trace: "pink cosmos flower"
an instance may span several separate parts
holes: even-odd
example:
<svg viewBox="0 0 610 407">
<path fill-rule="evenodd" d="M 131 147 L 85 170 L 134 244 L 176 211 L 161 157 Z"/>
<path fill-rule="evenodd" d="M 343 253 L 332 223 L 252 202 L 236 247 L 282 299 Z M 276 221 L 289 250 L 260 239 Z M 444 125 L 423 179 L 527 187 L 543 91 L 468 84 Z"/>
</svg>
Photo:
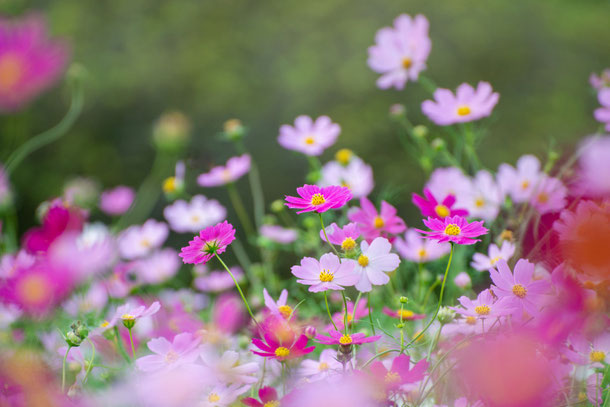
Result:
<svg viewBox="0 0 610 407">
<path fill-rule="evenodd" d="M 528 201 L 531 197 L 535 189 L 542 178 L 543 174 L 540 168 L 540 161 L 535 156 L 529 155 L 524 155 L 517 160 L 516 168 L 504 163 L 499 166 L 497 177 L 498 182 L 503 194 L 509 194 L 512 199 L 515 203 L 522 203 Z"/>
<path fill-rule="evenodd" d="M 469 245 L 473 244 L 481 240 L 474 238 L 488 233 L 488 229 L 483 226 L 484 221 L 477 221 L 470 223 L 464 218 L 459 216 L 447 217 L 441 220 L 428 217 L 428 219 L 423 221 L 426 227 L 432 229 L 432 231 L 425 231 L 417 229 L 416 230 L 426 235 L 425 238 L 437 240 L 439 243 L 450 242 L 458 244 Z"/>
<path fill-rule="evenodd" d="M 328 330 L 328 335 L 324 335 L 318 334 L 315 339 L 322 344 L 331 345 L 342 345 L 346 346 L 351 345 L 360 345 L 366 343 L 371 343 L 379 340 L 382 336 L 374 336 L 368 337 L 363 333 L 355 333 L 347 335 L 333 329 Z"/>
<path fill-rule="evenodd" d="M 0 111 L 7 112 L 19 110 L 38 95 L 53 85 L 65 71 L 69 56 L 68 48 L 63 42 L 53 41 L 48 38 L 46 23 L 43 17 L 37 14 L 30 14 L 21 19 L 12 21 L 4 18 L 0 18 Z"/>
<path fill-rule="evenodd" d="M 594 111 L 594 116 L 596 120 L 604 124 L 606 131 L 610 131 L 610 88 L 604 88 L 598 91 L 598 99 L 601 106 Z"/>
<path fill-rule="evenodd" d="M 403 321 L 417 320 L 425 318 L 426 314 L 417 314 L 410 310 L 406 309 L 402 309 L 393 310 L 385 306 L 382 311 L 387 315 L 394 318 L 401 319 L 401 317 Z"/>
<path fill-rule="evenodd" d="M 323 241 L 326 242 L 325 231 L 331 244 L 338 245 L 345 251 L 353 250 L 356 246 L 356 241 L 360 235 L 360 231 L 356 223 L 350 223 L 341 228 L 340 229 L 336 223 L 333 223 L 320 232 L 320 236 Z"/>
<path fill-rule="evenodd" d="M 4 254 L 0 259 L 0 279 L 8 279 L 15 275 L 15 272 L 20 269 L 26 269 L 32 266 L 36 262 L 36 257 L 28 253 L 24 250 L 21 250 L 14 254 L 10 253 Z"/>
<path fill-rule="evenodd" d="M 475 176 L 471 183 L 472 187 L 468 194 L 464 195 L 463 200 L 470 216 L 476 218 L 480 218 L 486 221 L 493 221 L 497 216 L 501 206 L 505 198 L 491 173 L 485 170 L 480 170 Z"/>
<path fill-rule="evenodd" d="M 456 206 L 464 208 L 467 204 L 467 198 L 471 193 L 473 188 L 471 179 L 458 167 L 441 167 L 435 169 L 430 176 L 429 181 L 425 184 L 425 188 L 429 189 L 433 196 L 438 197 L 447 197 L 449 194 L 455 196 L 456 200 Z"/>
<path fill-rule="evenodd" d="M 248 321 L 246 311 L 243 302 L 239 296 L 231 292 L 227 292 L 219 296 L 214 303 L 214 308 L 212 312 L 212 320 L 216 328 L 217 328 L 222 332 L 228 334 L 234 334 L 240 330 Z"/>
<path fill-rule="evenodd" d="M 482 402 L 478 400 L 473 403 L 470 403 L 468 399 L 466 397 L 463 397 L 456 399 L 454 403 L 453 402 L 452 407 L 485 407 Z M 449 407 L 451 406 L 445 405 L 436 405 L 433 407 Z"/>
<path fill-rule="evenodd" d="M 373 173 L 371 166 L 365 164 L 363 160 L 355 156 L 350 158 L 349 162 L 345 165 L 337 161 L 333 161 L 329 162 L 322 167 L 321 174 L 321 178 L 317 185 L 322 187 L 334 185 L 340 185 L 349 188 L 355 198 L 359 198 L 367 196 L 372 190 L 374 186 Z"/>
<path fill-rule="evenodd" d="M 203 292 L 209 292 L 216 293 L 231 289 L 235 287 L 234 282 L 230 275 L 224 270 L 219 270 L 217 271 L 211 271 L 205 275 L 199 276 L 194 279 L 193 284 L 197 289 Z M 240 267 L 231 267 L 230 269 L 233 275 L 238 282 L 242 281 L 244 277 L 244 273 Z"/>
<path fill-rule="evenodd" d="M 141 226 L 131 226 L 122 232 L 118 237 L 118 241 L 119 251 L 122 257 L 126 259 L 133 259 L 146 256 L 155 249 L 161 247 L 167 238 L 169 233 L 168 225 L 153 219 L 149 219 Z"/>
<path fill-rule="evenodd" d="M 292 209 L 300 209 L 297 214 L 314 211 L 320 213 L 326 212 L 327 210 L 340 208 L 345 205 L 348 201 L 352 199 L 352 194 L 347 187 L 332 186 L 321 188 L 315 185 L 310 185 L 306 184 L 302 187 L 297 188 L 297 192 L 300 197 L 285 196 L 286 201 L 285 205 Z"/>
<path fill-rule="evenodd" d="M 352 208 L 348 213 L 349 221 L 356 222 L 365 239 L 369 242 L 380 236 L 387 237 L 391 234 L 397 234 L 402 232 L 407 229 L 405 223 L 401 218 L 396 215 L 396 208 L 385 201 L 381 201 L 381 209 L 379 213 L 375 207 L 368 198 L 364 197 L 360 199 L 360 208 Z"/>
<path fill-rule="evenodd" d="M 139 306 L 134 306 L 128 303 L 118 307 L 113 317 L 109 323 L 105 328 L 109 328 L 115 325 L 119 320 L 126 321 L 136 321 L 140 318 L 148 317 L 153 315 L 159 311 L 161 307 L 159 302 L 155 301 L 148 307 L 143 305 Z"/>
<path fill-rule="evenodd" d="M 221 384 L 217 384 L 204 390 L 203 400 L 195 404 L 199 407 L 228 407 L 234 405 L 234 404 L 239 396 L 247 391 L 251 387 L 248 385 L 242 386 L 238 384 L 234 384 L 228 385 L 223 383 Z"/>
<path fill-rule="evenodd" d="M 358 302 L 355 311 L 354 308 L 354 303 L 350 301 L 347 302 L 347 309 L 348 315 L 347 322 L 348 326 L 352 326 L 355 322 L 364 317 L 368 316 L 369 312 L 366 299 L 363 299 Z M 340 331 L 344 329 L 345 309 L 341 311 L 333 314 L 332 318 L 338 330 Z M 334 325 L 328 325 L 326 328 L 328 331 Z"/>
<path fill-rule="evenodd" d="M 171 343 L 163 337 L 151 339 L 147 344 L 148 348 L 155 354 L 141 357 L 136 360 L 136 366 L 139 370 L 147 372 L 156 372 L 162 370 L 166 370 L 177 368 L 184 364 L 194 363 L 198 356 L 198 347 L 201 339 L 189 333 L 182 333 L 175 336 Z"/>
<path fill-rule="evenodd" d="M 388 283 L 390 279 L 387 273 L 395 270 L 400 265 L 400 257 L 394 253 L 390 253 L 392 246 L 388 240 L 380 237 L 374 239 L 370 245 L 365 241 L 361 242 L 361 253 L 357 260 L 348 260 L 344 261 L 354 264 L 354 272 L 358 277 L 355 287 L 359 292 L 370 292 L 372 289 L 372 285 L 384 285 Z"/>
<path fill-rule="evenodd" d="M 445 256 L 449 253 L 451 248 L 449 243 L 440 243 L 425 238 L 414 229 L 408 229 L 404 235 L 404 239 L 400 236 L 397 237 L 393 243 L 393 245 L 397 252 L 404 258 L 413 262 L 422 263 L 433 261 Z"/>
<path fill-rule="evenodd" d="M 368 61 L 369 67 L 382 75 L 377 81 L 377 86 L 382 89 L 393 87 L 399 90 L 403 89 L 408 80 L 416 81 L 420 72 L 426 68 L 426 63 L 431 47 L 431 43 L 428 33 L 429 22 L 423 15 L 418 15 L 413 18 L 405 13 L 395 18 L 394 27 L 384 27 L 377 32 L 375 40 L 376 44 L 368 49 L 369 56 Z"/>
<path fill-rule="evenodd" d="M 574 349 L 580 357 L 578 359 L 578 363 L 583 364 L 589 364 L 594 368 L 602 368 L 610 359 L 610 332 L 603 332 L 592 339 L 590 339 L 581 333 L 572 335 L 570 342 Z"/>
<path fill-rule="evenodd" d="M 476 91 L 471 85 L 464 83 L 458 87 L 455 96 L 449 89 L 437 89 L 434 93 L 434 101 L 427 100 L 422 103 L 422 112 L 432 121 L 436 124 L 442 126 L 473 121 L 489 116 L 497 103 L 499 98 L 499 94 L 492 91 L 491 85 L 486 82 L 479 82 Z"/>
<path fill-rule="evenodd" d="M 335 376 L 341 373 L 342 365 L 337 359 L 337 353 L 336 349 L 326 349 L 321 352 L 319 360 L 312 360 L 308 359 L 301 362 L 299 369 L 299 375 L 311 382 L 313 381 L 324 380 L 330 377 Z"/>
<path fill-rule="evenodd" d="M 224 185 L 234 182 L 250 171 L 251 157 L 247 154 L 230 158 L 227 162 L 225 166 L 218 166 L 214 167 L 207 173 L 199 175 L 197 181 L 200 186 L 207 187 L 212 187 Z"/>
<path fill-rule="evenodd" d="M 603 377 L 603 373 L 594 373 L 589 376 L 586 381 L 586 391 L 587 397 L 590 403 L 595 406 L 601 406 L 603 401 L 602 391 Z"/>
<path fill-rule="evenodd" d="M 281 316 L 286 319 L 290 318 L 293 312 L 293 309 L 287 305 L 288 292 L 286 289 L 282 290 L 282 291 L 277 301 L 274 301 L 272 297 L 271 297 L 268 292 L 265 288 L 263 289 L 264 303 L 267 309 L 274 315 Z"/>
<path fill-rule="evenodd" d="M 540 180 L 534 191 L 530 204 L 536 208 L 540 214 L 544 214 L 559 211 L 566 206 L 567 189 L 559 179 L 545 175 Z"/>
<path fill-rule="evenodd" d="M 546 280 L 540 280 L 534 281 L 533 276 L 535 265 L 524 259 L 520 259 L 515 265 L 513 274 L 505 260 L 499 260 L 497 263 L 497 270 L 493 269 L 489 270 L 491 278 L 494 284 L 492 287 L 494 294 L 500 299 L 507 298 L 506 306 L 514 309 L 513 315 L 520 319 L 525 311 L 532 316 L 537 316 L 542 303 L 550 289 L 550 283 Z"/>
<path fill-rule="evenodd" d="M 284 342 L 278 342 L 274 336 L 265 332 L 264 337 L 265 341 L 255 338 L 252 339 L 252 344 L 256 346 L 259 350 L 259 351 L 252 350 L 253 353 L 264 357 L 269 357 L 279 361 L 283 361 L 298 358 L 313 351 L 316 347 L 314 346 L 307 347 L 308 338 L 304 335 L 300 335 L 295 341 L 294 339 Z"/>
<path fill-rule="evenodd" d="M 220 355 L 218 349 L 214 346 L 207 344 L 201 347 L 200 355 L 204 365 L 207 369 L 207 373 L 213 382 L 224 383 L 253 384 L 259 380 L 255 375 L 260 369 L 259 364 L 255 362 L 241 363 L 239 353 L 231 350 L 226 351 Z"/>
<path fill-rule="evenodd" d="M 271 387 L 261 387 L 258 392 L 259 397 L 260 401 L 250 397 L 245 398 L 241 400 L 241 403 L 247 406 L 254 407 L 273 407 L 281 405 L 281 401 L 275 389 Z"/>
<path fill-rule="evenodd" d="M 189 242 L 189 246 L 183 247 L 179 255 L 185 264 L 205 264 L 216 254 L 221 254 L 225 252 L 226 248 L 235 238 L 235 230 L 232 225 L 226 221 L 209 227 L 201 231 L 199 236 L 195 236 L 193 240 Z"/>
<path fill-rule="evenodd" d="M 460 288 L 464 289 L 471 286 L 472 282 L 472 281 L 468 273 L 464 272 L 459 272 L 455 277 L 453 281 L 456 286 Z"/>
<path fill-rule="evenodd" d="M 332 122 L 328 116 L 320 116 L 314 121 L 308 116 L 297 116 L 294 123 L 294 127 L 289 125 L 283 125 L 280 127 L 278 141 L 281 146 L 286 149 L 297 151 L 309 156 L 320 156 L 324 150 L 334 144 L 341 130 L 339 125 Z"/>
<path fill-rule="evenodd" d="M 126 212 L 131 206 L 135 198 L 135 193 L 132 188 L 125 186 L 118 186 L 114 188 L 103 192 L 100 197 L 99 208 L 105 213 L 109 215 L 120 215 Z"/>
<path fill-rule="evenodd" d="M 467 317 L 467 316 L 483 319 L 496 318 L 510 314 L 513 312 L 512 304 L 505 299 L 502 299 L 495 301 L 489 289 L 480 292 L 476 300 L 472 300 L 465 296 L 458 297 L 458 300 L 463 308 L 457 307 L 449 307 L 458 313 Z"/>
<path fill-rule="evenodd" d="M 610 196 L 610 177 L 604 176 L 599 176 L 599 174 L 606 174 L 610 173 L 610 160 L 606 159 L 610 156 L 610 136 L 589 136 L 580 144 L 578 153 L 579 157 L 576 179 L 576 194 L 593 197 L 605 197 Z"/>
<path fill-rule="evenodd" d="M 327 253 L 321 256 L 319 263 L 316 259 L 310 257 L 306 257 L 301 260 L 300 266 L 296 265 L 291 268 L 291 273 L 298 278 L 297 282 L 305 285 L 309 285 L 309 292 L 317 292 L 329 290 L 343 290 L 345 286 L 352 286 L 357 283 L 359 279 L 359 275 L 354 272 L 354 263 L 349 261 L 341 261 L 337 256 L 331 253 Z"/>
<path fill-rule="evenodd" d="M 260 229 L 260 234 L 267 239 L 277 243 L 284 244 L 288 244 L 294 242 L 298 237 L 298 232 L 296 229 L 284 228 L 280 226 L 274 225 L 263 225 Z"/>
<path fill-rule="evenodd" d="M 167 281 L 176 275 L 180 267 L 180 262 L 176 250 L 169 248 L 167 248 L 153 253 L 147 258 L 139 260 L 135 266 L 135 271 L 141 282 L 147 284 L 158 284 Z"/>
<path fill-rule="evenodd" d="M 508 241 L 503 241 L 501 247 L 499 247 L 495 244 L 490 244 L 488 248 L 488 254 L 487 256 L 481 253 L 475 253 L 473 256 L 473 261 L 471 262 L 471 266 L 478 271 L 484 271 L 489 270 L 495 267 L 496 263 L 500 260 L 508 261 L 513 255 L 515 251 L 515 245 Z"/>
<path fill-rule="evenodd" d="M 415 383 L 423 379 L 426 371 L 430 365 L 424 358 L 411 367 L 411 363 L 410 356 L 402 354 L 393 359 L 390 369 L 386 368 L 382 362 L 378 361 L 371 364 L 369 370 L 373 377 L 385 392 L 392 391 L 398 391 L 402 385 L 410 383 Z"/>
<path fill-rule="evenodd" d="M 456 201 L 455 195 L 447 195 L 440 204 L 428 188 L 424 188 L 424 198 L 417 194 L 413 193 L 412 196 L 412 201 L 420 210 L 423 216 L 431 217 L 439 219 L 442 219 L 449 216 L 460 216 L 464 217 L 468 215 L 468 211 L 461 209 L 452 209 L 452 208 Z"/>
<path fill-rule="evenodd" d="M 74 207 L 69 207 L 59 200 L 53 200 L 50 204 L 43 217 L 41 226 L 32 228 L 26 232 L 23 238 L 23 245 L 26 250 L 31 253 L 46 252 L 52 243 L 65 232 L 81 232 L 87 215 L 80 208 Z"/>
<path fill-rule="evenodd" d="M 225 219 L 227 214 L 226 210 L 217 200 L 209 199 L 202 195 L 196 195 L 188 202 L 181 200 L 177 200 L 172 204 L 166 207 L 163 212 L 166 219 L 170 225 L 171 229 L 179 233 L 190 232 L 194 233 L 207 227 L 215 224 Z"/>
<path fill-rule="evenodd" d="M 610 69 L 604 69 L 599 76 L 595 73 L 591 73 L 589 80 L 592 87 L 596 90 L 600 90 L 606 87 L 610 87 Z"/>
</svg>

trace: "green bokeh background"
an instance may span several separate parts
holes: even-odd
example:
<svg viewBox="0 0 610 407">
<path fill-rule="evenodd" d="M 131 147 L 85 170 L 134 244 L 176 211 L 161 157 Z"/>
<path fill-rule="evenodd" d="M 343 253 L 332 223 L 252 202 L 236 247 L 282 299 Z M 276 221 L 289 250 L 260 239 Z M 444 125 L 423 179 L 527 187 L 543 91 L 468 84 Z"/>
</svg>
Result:
<svg viewBox="0 0 610 407">
<path fill-rule="evenodd" d="M 303 182 L 307 161 L 280 148 L 276 141 L 279 125 L 292 122 L 298 114 L 328 115 L 343 128 L 338 143 L 322 157 L 327 160 L 340 147 L 349 147 L 373 166 L 378 191 L 381 185 L 394 185 L 405 191 L 395 201 L 404 213 L 410 211 L 408 191 L 419 190 L 424 181 L 422 171 L 408 158 L 398 142 L 395 125 L 388 119 L 388 107 L 394 103 L 405 103 L 413 123 L 430 124 L 421 114 L 419 105 L 428 95 L 419 85 L 410 83 L 403 92 L 376 89 L 377 75 L 366 66 L 367 48 L 373 44 L 375 32 L 402 13 L 427 15 L 433 46 L 425 74 L 442 87 L 455 88 L 459 83 L 486 80 L 502 95 L 481 150 L 482 162 L 493 169 L 502 161 L 514 162 L 520 154 L 531 153 L 544 157 L 552 137 L 558 147 L 570 149 L 583 137 L 599 128 L 591 116 L 597 104 L 587 78 L 610 64 L 610 2 L 598 0 L 499 0 L 493 1 L 453 0 L 330 0 L 307 2 L 295 0 L 102 0 L 4 1 L 0 1 L 2 15 L 18 15 L 33 8 L 47 14 L 53 35 L 67 38 L 72 43 L 73 59 L 88 69 L 85 111 L 75 126 L 62 140 L 29 157 L 12 179 L 18 193 L 20 218 L 29 218 L 40 201 L 59 194 L 66 178 L 79 175 L 96 177 L 106 188 L 120 183 L 135 186 L 148 174 L 154 154 L 150 141 L 152 124 L 165 109 L 180 109 L 193 121 L 193 138 L 188 152 L 190 173 L 197 174 L 235 153 L 216 136 L 226 119 L 238 117 L 251 129 L 246 143 L 258 160 L 268 201 L 292 192 Z M 70 102 L 65 83 L 57 86 L 16 117 L 0 117 L 1 161 L 18 143 L 58 122 Z M 204 194 L 212 196 L 223 193 L 213 190 Z"/>
</svg>

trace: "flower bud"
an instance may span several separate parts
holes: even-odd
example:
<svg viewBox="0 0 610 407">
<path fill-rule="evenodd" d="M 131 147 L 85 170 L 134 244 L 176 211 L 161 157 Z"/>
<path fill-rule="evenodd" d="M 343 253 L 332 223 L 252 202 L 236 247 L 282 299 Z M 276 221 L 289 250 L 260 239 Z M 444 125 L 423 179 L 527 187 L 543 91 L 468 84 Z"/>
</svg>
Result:
<svg viewBox="0 0 610 407">
<path fill-rule="evenodd" d="M 228 119 L 224 124 L 223 134 L 222 132 L 223 137 L 231 141 L 236 141 L 240 140 L 244 137 L 246 133 L 246 129 L 242 123 L 239 119 Z"/>
<path fill-rule="evenodd" d="M 404 116 L 406 113 L 406 108 L 404 105 L 400 104 L 394 104 L 390 106 L 389 112 L 391 116 L 397 117 Z"/>
<path fill-rule="evenodd" d="M 135 324 L 136 320 L 134 316 L 127 314 L 126 314 L 121 317 L 124 326 L 128 329 L 132 329 Z"/>
<path fill-rule="evenodd" d="M 444 325 L 453 321 L 455 317 L 455 312 L 447 307 L 441 307 L 439 310 L 437 317 L 439 321 L 442 325 Z"/>
<path fill-rule="evenodd" d="M 396 327 L 396 328 L 400 329 L 404 328 L 405 324 L 403 323 L 399 323 L 395 325 Z"/>
<path fill-rule="evenodd" d="M 440 151 L 444 149 L 446 145 L 444 141 L 445 140 L 443 140 L 439 138 L 435 138 L 431 143 L 431 147 L 436 151 Z"/>
<path fill-rule="evenodd" d="M 158 120 L 153 129 L 153 141 L 155 145 L 159 150 L 171 152 L 180 151 L 188 142 L 190 138 L 191 124 L 188 118 L 183 113 L 176 111 L 164 113 Z"/>
<path fill-rule="evenodd" d="M 428 132 L 429 132 L 427 127 L 423 125 L 418 125 L 413 128 L 413 133 L 414 137 L 423 139 L 424 138 L 427 136 Z"/>
<path fill-rule="evenodd" d="M 78 347 L 82 343 L 83 339 L 74 332 L 70 331 L 66 333 L 65 339 L 67 344 L 72 347 Z"/>
<path fill-rule="evenodd" d="M 408 303 L 408 298 L 404 296 L 400 296 L 399 301 L 402 304 L 404 304 Z"/>
<path fill-rule="evenodd" d="M 309 339 L 313 339 L 316 335 L 317 332 L 315 327 L 310 325 L 309 325 L 305 327 L 303 332 Z"/>
<path fill-rule="evenodd" d="M 274 213 L 278 213 L 283 211 L 285 208 L 284 202 L 281 200 L 276 200 L 271 203 L 271 209 Z"/>
</svg>

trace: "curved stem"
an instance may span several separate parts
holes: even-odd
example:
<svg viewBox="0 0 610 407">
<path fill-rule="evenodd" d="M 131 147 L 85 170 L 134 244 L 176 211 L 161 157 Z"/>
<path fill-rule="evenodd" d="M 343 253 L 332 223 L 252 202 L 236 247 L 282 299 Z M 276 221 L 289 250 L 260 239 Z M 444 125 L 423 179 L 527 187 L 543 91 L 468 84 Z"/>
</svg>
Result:
<svg viewBox="0 0 610 407">
<path fill-rule="evenodd" d="M 348 317 L 347 300 L 343 290 L 341 293 L 343 298 L 344 306 L 344 331 L 345 335 L 348 335 Z"/>
<path fill-rule="evenodd" d="M 258 322 L 254 316 L 252 311 L 239 284 L 230 270 L 221 258 L 216 253 L 216 257 L 220 262 L 225 269 L 229 274 L 233 281 L 245 305 L 250 316 L 257 326 L 259 326 Z"/>
<path fill-rule="evenodd" d="M 331 322 L 336 331 L 338 331 L 337 327 L 332 317 L 329 307 L 328 303 L 327 294 L 325 290 L 323 293 L 324 295 L 325 303 L 328 315 Z"/>
<path fill-rule="evenodd" d="M 338 257 L 340 258 L 341 257 L 339 253 L 334 246 L 329 240 L 326 232 L 323 220 L 322 215 L 321 213 L 318 213 L 320 220 L 321 225 L 323 233 L 325 237 L 326 241 L 337 256 Z"/>
<path fill-rule="evenodd" d="M 371 357 L 362 367 L 363 370 L 366 367 L 377 358 L 386 354 L 393 352 L 400 352 L 400 349 L 389 349 L 378 353 Z"/>
<path fill-rule="evenodd" d="M 66 371 L 66 363 L 68 354 L 72 346 L 69 345 L 63 358 L 62 367 L 62 393 L 65 392 Z"/>
<path fill-rule="evenodd" d="M 15 150 L 9 157 L 6 162 L 6 170 L 7 176 L 14 171 L 25 158 L 35 151 L 61 138 L 72 126 L 81 113 L 83 105 L 84 99 L 82 87 L 80 82 L 77 78 L 72 85 L 72 100 L 68 111 L 59 123 L 53 127 L 31 138 Z"/>
<path fill-rule="evenodd" d="M 85 384 L 92 369 L 94 360 L 95 358 L 95 351 L 96 353 L 95 347 L 92 341 L 88 338 L 87 339 L 88 343 L 91 345 L 92 349 L 92 355 L 86 370 L 86 372 L 82 383 Z"/>
</svg>

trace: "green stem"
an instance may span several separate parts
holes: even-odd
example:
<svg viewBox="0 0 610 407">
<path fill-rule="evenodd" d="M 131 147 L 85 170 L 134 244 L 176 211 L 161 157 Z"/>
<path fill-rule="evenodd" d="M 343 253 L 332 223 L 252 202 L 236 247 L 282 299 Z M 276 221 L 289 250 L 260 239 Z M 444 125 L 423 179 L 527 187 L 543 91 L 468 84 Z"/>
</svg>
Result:
<svg viewBox="0 0 610 407">
<path fill-rule="evenodd" d="M 244 206 L 240 196 L 236 188 L 234 183 L 227 184 L 227 188 L 231 202 L 233 206 L 248 237 L 248 239 L 255 235 L 254 230 Z"/>
<path fill-rule="evenodd" d="M 35 151 L 61 138 L 73 125 L 79 116 L 82 110 L 84 99 L 83 91 L 80 80 L 75 79 L 72 85 L 72 100 L 68 111 L 61 121 L 56 125 L 50 129 L 43 132 L 31 138 L 15 150 L 9 157 L 6 162 L 6 173 L 8 177 L 19 165 L 25 158 Z"/>
<path fill-rule="evenodd" d="M 385 350 L 376 354 L 369 359 L 362 367 L 361 369 L 363 369 L 365 368 L 372 362 L 377 358 L 386 354 L 393 352 L 400 352 L 400 349 L 388 349 L 390 350 Z"/>
<path fill-rule="evenodd" d="M 326 291 L 323 292 L 324 296 L 325 302 L 327 312 L 330 320 L 332 324 L 336 331 L 338 331 L 338 329 L 332 317 L 329 307 L 328 302 L 327 295 Z"/>
<path fill-rule="evenodd" d="M 254 316 L 252 311 L 247 301 L 239 284 L 230 270 L 224 262 L 219 256 L 220 255 L 216 254 L 216 257 L 220 262 L 225 269 L 229 274 L 233 281 L 245 305 L 250 316 L 257 326 L 259 326 L 258 322 Z"/>
<path fill-rule="evenodd" d="M 132 351 L 133 358 L 134 362 L 136 358 L 135 348 L 133 340 L 132 332 L 132 328 L 130 328 L 128 329 L 130 342 Z"/>
<path fill-rule="evenodd" d="M 344 331 L 345 335 L 348 335 L 348 319 L 347 300 L 343 290 L 341 293 L 343 298 L 344 306 Z"/>
<path fill-rule="evenodd" d="M 367 296 L 367 300 L 368 310 L 369 319 L 372 330 L 374 336 L 376 335 L 375 331 L 375 327 L 372 318 L 372 308 L 370 296 L 370 291 Z"/>
<path fill-rule="evenodd" d="M 115 326 L 114 329 L 115 339 L 116 345 L 118 349 L 119 352 L 125 360 L 127 362 L 131 362 L 131 360 L 128 355 L 123 345 L 123 341 L 122 340 L 117 326 Z"/>
<path fill-rule="evenodd" d="M 65 392 L 66 371 L 66 363 L 68 354 L 72 346 L 69 345 L 63 358 L 62 367 L 62 393 Z"/>
<path fill-rule="evenodd" d="M 352 325 L 354 325 L 356 320 L 355 316 L 357 307 L 361 298 L 362 294 L 362 292 L 359 292 L 355 302 L 354 301 L 354 305 L 352 313 Z"/>
<path fill-rule="evenodd" d="M 322 215 L 321 213 L 318 213 L 320 219 L 320 223 L 322 228 L 323 233 L 325 237 L 326 241 L 331 248 L 337 256 L 338 257 L 340 258 L 341 257 L 339 253 L 331 242 L 329 241 L 325 228 Z"/>
<path fill-rule="evenodd" d="M 92 355 L 86 370 L 86 372 L 82 382 L 84 385 L 87 381 L 89 375 L 93 367 L 93 363 L 95 358 L 95 354 L 96 350 L 94 345 L 92 341 L 88 338 L 87 339 L 88 343 L 91 345 L 92 349 Z"/>
</svg>

